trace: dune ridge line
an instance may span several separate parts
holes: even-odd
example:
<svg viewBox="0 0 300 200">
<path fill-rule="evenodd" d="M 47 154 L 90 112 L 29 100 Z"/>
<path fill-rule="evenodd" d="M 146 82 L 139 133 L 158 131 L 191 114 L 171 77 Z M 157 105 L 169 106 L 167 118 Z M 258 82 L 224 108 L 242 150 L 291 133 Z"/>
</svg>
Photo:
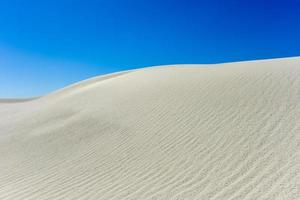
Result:
<svg viewBox="0 0 300 200">
<path fill-rule="evenodd" d="M 0 199 L 7 200 L 42 199 L 92 199 L 115 200 L 197 200 L 201 199 L 218 200 L 250 200 L 254 199 L 291 200 L 300 199 L 300 57 L 207 65 L 174 65 L 153 67 L 96 77 L 67 87 L 31 101 L 7 100 L 0 100 Z"/>
</svg>

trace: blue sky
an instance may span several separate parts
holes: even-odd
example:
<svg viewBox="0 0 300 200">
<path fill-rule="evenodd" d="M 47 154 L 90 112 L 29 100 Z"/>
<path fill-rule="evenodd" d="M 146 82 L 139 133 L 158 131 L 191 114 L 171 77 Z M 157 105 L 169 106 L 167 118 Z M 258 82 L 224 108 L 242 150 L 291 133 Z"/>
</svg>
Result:
<svg viewBox="0 0 300 200">
<path fill-rule="evenodd" d="M 70 84 L 90 77 L 116 71 L 155 65 L 190 63 L 215 63 L 294 56 L 300 56 L 300 1 L 296 0 L 197 0 L 63 0 L 0 0 L 0 98 L 19 97 L 26 97 L 42 95 Z"/>
</svg>

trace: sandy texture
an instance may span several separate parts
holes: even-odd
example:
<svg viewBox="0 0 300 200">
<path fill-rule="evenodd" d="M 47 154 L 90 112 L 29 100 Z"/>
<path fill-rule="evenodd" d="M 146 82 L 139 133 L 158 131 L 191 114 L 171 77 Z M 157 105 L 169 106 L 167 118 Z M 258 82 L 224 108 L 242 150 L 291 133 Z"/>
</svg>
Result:
<svg viewBox="0 0 300 200">
<path fill-rule="evenodd" d="M 0 105 L 0 200 L 50 199 L 161 200 L 175 199 L 180 200 L 190 199 L 201 200 L 248 200 L 256 199 L 285 200 L 300 199 L 300 58 L 295 58 L 233 63 L 217 65 L 179 65 L 148 68 L 94 78 L 31 101 L 12 103 L 3 100 Z"/>
</svg>

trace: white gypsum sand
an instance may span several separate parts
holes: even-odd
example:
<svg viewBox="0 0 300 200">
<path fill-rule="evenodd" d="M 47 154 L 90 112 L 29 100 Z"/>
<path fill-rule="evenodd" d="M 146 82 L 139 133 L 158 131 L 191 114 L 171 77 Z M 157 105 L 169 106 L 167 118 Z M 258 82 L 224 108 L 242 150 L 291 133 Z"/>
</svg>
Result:
<svg viewBox="0 0 300 200">
<path fill-rule="evenodd" d="M 300 199 L 300 58 L 279 59 L 231 63 L 216 65 L 174 65 L 141 69 L 94 78 L 31 101 L 17 102 L 1 101 L 0 107 L 0 200 L 51 199 L 160 200 L 176 199 L 181 200 L 189 199 L 202 200 L 237 200 L 260 199 L 285 200 Z"/>
</svg>

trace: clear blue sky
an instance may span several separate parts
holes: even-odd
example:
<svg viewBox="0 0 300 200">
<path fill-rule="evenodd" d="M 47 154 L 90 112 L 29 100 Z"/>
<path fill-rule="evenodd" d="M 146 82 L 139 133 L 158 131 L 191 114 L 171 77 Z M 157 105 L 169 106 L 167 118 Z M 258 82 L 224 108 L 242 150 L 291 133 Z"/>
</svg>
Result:
<svg viewBox="0 0 300 200">
<path fill-rule="evenodd" d="M 92 76 L 116 71 L 155 65 L 190 63 L 214 63 L 247 60 L 295 56 L 300 56 L 300 0 L 166 0 L 38 0 L 0 0 L 0 97 L 25 97 L 41 95 Z"/>
</svg>

